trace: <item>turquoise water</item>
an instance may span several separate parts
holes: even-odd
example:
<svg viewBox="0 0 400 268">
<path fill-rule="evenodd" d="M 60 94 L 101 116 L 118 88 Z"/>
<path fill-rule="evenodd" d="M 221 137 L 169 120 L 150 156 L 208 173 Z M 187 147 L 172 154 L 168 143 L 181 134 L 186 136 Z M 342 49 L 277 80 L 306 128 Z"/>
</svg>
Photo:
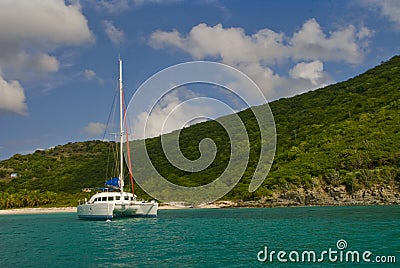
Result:
<svg viewBox="0 0 400 268">
<path fill-rule="evenodd" d="M 320 267 L 324 266 L 339 267 L 365 266 L 372 267 L 398 267 L 400 260 L 400 206 L 389 206 L 387 207 L 310 207 L 288 208 L 250 209 L 196 209 L 159 211 L 158 218 L 136 218 L 116 220 L 108 223 L 103 221 L 80 221 L 74 213 L 31 215 L 0 215 L 0 267 L 265 267 L 269 266 L 282 267 Z M 336 243 L 343 238 L 347 243 L 347 248 L 340 251 L 345 255 L 348 250 L 362 252 L 369 251 L 373 254 L 368 259 L 374 261 L 376 256 L 388 258 L 393 255 L 396 259 L 397 264 L 367 263 L 362 260 L 358 263 L 341 261 Z M 297 262 L 294 254 L 290 255 L 294 261 L 289 260 L 290 252 L 314 251 L 318 254 L 330 248 L 338 252 L 336 261 L 330 261 L 326 255 L 321 262 L 304 261 Z M 276 254 L 263 262 L 258 261 L 257 254 L 263 260 L 265 248 L 267 247 L 269 256 L 271 251 L 286 251 L 285 262 L 278 261 Z"/>
</svg>

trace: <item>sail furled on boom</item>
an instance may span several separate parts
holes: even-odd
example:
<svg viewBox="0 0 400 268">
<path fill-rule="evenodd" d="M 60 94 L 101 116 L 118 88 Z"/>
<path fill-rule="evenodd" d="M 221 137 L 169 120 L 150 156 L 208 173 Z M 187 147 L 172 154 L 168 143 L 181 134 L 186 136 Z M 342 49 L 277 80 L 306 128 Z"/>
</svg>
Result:
<svg viewBox="0 0 400 268">
<path fill-rule="evenodd" d="M 105 182 L 105 186 L 106 186 L 113 189 L 120 189 L 120 185 L 119 178 L 117 177 L 115 177 L 110 179 Z"/>
</svg>

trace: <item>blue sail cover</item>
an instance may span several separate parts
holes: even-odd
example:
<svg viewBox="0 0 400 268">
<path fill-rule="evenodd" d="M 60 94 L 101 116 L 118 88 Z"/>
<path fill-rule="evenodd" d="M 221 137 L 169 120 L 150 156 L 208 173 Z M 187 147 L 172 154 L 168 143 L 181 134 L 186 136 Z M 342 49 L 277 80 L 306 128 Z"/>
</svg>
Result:
<svg viewBox="0 0 400 268">
<path fill-rule="evenodd" d="M 118 189 L 120 188 L 119 182 L 119 178 L 112 178 L 108 180 L 105 183 L 106 186 L 111 188 Z"/>
</svg>

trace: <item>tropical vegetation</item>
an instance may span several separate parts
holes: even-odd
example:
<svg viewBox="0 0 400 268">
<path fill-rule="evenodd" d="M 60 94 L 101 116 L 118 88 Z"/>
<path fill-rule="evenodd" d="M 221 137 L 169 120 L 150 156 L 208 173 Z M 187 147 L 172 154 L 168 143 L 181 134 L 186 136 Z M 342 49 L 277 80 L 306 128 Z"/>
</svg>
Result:
<svg viewBox="0 0 400 268">
<path fill-rule="evenodd" d="M 258 161 L 262 141 L 255 117 L 250 108 L 238 113 L 246 127 L 250 143 L 250 159 L 246 170 L 237 186 L 222 199 L 237 200 L 256 200 L 282 190 L 301 188 L 308 189 L 316 184 L 330 186 L 344 185 L 349 193 L 362 189 L 366 189 L 378 184 L 392 185 L 398 188 L 400 183 L 400 72 L 400 56 L 396 56 L 388 61 L 352 79 L 296 96 L 275 101 L 269 104 L 274 116 L 277 134 L 277 144 L 274 162 L 265 181 L 257 191 L 250 193 L 248 187 Z M 81 189 L 98 187 L 112 173 L 107 164 L 115 161 L 109 149 L 115 147 L 115 142 L 87 141 L 66 144 L 28 155 L 15 155 L 9 159 L 0 162 L 0 208 L 4 208 L 47 205 L 75 205 L 78 199 L 83 199 L 89 195 Z M 224 171 L 229 160 L 230 150 L 229 138 L 225 130 L 215 121 L 208 121 L 191 126 L 182 130 L 179 141 L 182 152 L 187 158 L 194 160 L 200 156 L 199 143 L 203 138 L 212 138 L 218 149 L 216 158 L 208 168 L 200 172 L 188 172 L 177 169 L 167 159 L 162 150 L 160 137 L 145 140 L 152 161 L 160 174 L 172 182 L 187 186 L 198 186 L 212 181 Z M 140 188 L 136 187 L 139 197 L 149 198 Z M 262 105 L 256 109 L 263 109 Z"/>
</svg>

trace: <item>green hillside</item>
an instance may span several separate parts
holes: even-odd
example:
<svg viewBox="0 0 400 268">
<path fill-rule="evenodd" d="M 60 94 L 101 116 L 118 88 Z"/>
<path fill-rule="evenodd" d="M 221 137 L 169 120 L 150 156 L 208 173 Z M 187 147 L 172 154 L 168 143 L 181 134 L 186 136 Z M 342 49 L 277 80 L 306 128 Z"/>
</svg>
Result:
<svg viewBox="0 0 400 268">
<path fill-rule="evenodd" d="M 316 185 L 331 186 L 344 185 L 349 193 L 362 189 L 368 189 L 375 185 L 391 185 L 398 189 L 400 182 L 400 101 L 400 56 L 396 57 L 350 80 L 290 98 L 282 99 L 269 104 L 274 115 L 277 131 L 277 148 L 274 162 L 267 178 L 259 189 L 253 193 L 248 193 L 248 186 L 257 164 L 261 143 L 259 130 L 254 116 L 250 109 L 240 112 L 239 115 L 245 124 L 249 137 L 251 149 L 249 164 L 243 177 L 236 187 L 223 198 L 229 200 L 256 200 L 280 191 L 299 188 L 307 189 Z M 17 155 L 0 162 L 0 208 L 42 205 L 75 205 L 79 198 L 83 199 L 86 194 L 81 192 L 81 188 L 100 186 L 110 173 L 111 168 L 107 166 L 109 158 L 110 145 L 116 144 L 97 141 L 68 143 L 45 151 L 37 151 L 30 155 Z M 146 140 L 150 156 L 158 171 L 170 181 L 184 186 L 198 186 L 212 181 L 224 171 L 229 159 L 230 147 L 227 133 L 217 122 L 209 121 L 182 130 L 179 142 L 183 153 L 188 158 L 193 160 L 201 156 L 198 147 L 199 141 L 205 138 L 213 139 L 219 150 L 214 161 L 205 171 L 194 173 L 181 171 L 170 164 L 163 153 L 160 144 L 160 137 Z M 139 188 L 137 195 L 148 198 Z M 17 177 L 11 179 L 11 173 L 16 173 Z M 263 109 L 262 105 L 256 109 Z"/>
<path fill-rule="evenodd" d="M 223 198 L 228 199 L 255 200 L 276 191 L 294 189 L 300 187 L 307 189 L 317 183 L 335 186 L 345 185 L 349 193 L 361 188 L 368 188 L 375 184 L 384 183 L 399 183 L 400 152 L 398 145 L 400 141 L 400 116 L 399 112 L 400 98 L 400 57 L 394 57 L 389 61 L 365 73 L 350 80 L 290 98 L 277 100 L 269 104 L 274 115 L 277 131 L 277 148 L 273 165 L 267 178 L 259 189 L 253 193 L 248 193 L 248 186 L 257 164 L 261 142 L 256 120 L 250 109 L 238 113 L 247 127 L 251 148 L 250 163 L 243 177 L 236 187 Z M 200 156 L 198 148 L 199 141 L 208 137 L 214 140 L 218 148 L 216 159 L 210 167 L 203 172 L 195 173 L 183 172 L 173 167 L 166 159 L 161 149 L 160 138 L 147 140 L 147 147 L 154 165 L 160 173 L 174 183 L 186 186 L 197 186 L 212 181 L 220 175 L 226 167 L 230 150 L 227 133 L 215 122 L 204 122 L 181 131 L 180 143 L 183 154 L 192 161 Z"/>
</svg>

